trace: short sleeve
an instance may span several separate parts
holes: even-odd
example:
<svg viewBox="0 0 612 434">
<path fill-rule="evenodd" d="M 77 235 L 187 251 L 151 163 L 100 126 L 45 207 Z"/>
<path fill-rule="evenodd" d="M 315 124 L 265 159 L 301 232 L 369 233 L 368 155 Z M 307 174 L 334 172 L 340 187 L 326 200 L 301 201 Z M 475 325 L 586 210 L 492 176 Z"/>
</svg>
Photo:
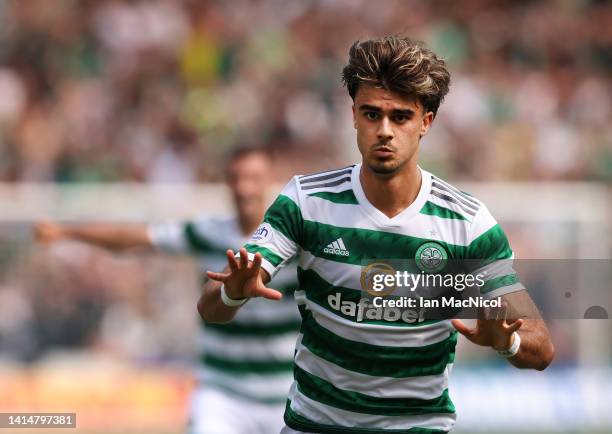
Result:
<svg viewBox="0 0 612 434">
<path fill-rule="evenodd" d="M 189 250 L 188 244 L 185 235 L 185 223 L 181 222 L 166 222 L 162 223 L 155 223 L 148 226 L 147 230 L 150 242 L 155 248 L 163 252 L 170 253 L 187 253 Z"/>
<path fill-rule="evenodd" d="M 212 237 L 218 229 L 213 221 L 203 219 L 196 221 L 184 221 L 160 223 L 149 225 L 148 230 L 149 238 L 152 244 L 159 250 L 166 253 L 183 254 L 204 254 L 224 252 L 225 250 L 214 243 Z"/>
<path fill-rule="evenodd" d="M 472 274 L 483 276 L 484 285 L 480 289 L 480 293 L 488 298 L 495 298 L 505 294 L 525 289 L 520 282 L 517 274 L 513 267 L 514 254 L 510 246 L 506 235 L 503 230 L 486 207 L 482 205 L 474 218 L 470 234 L 470 242 L 468 247 L 466 260 L 470 265 Z"/>
<path fill-rule="evenodd" d="M 282 191 L 266 212 L 263 221 L 251 237 L 245 246 L 251 260 L 255 253 L 260 253 L 263 259 L 262 266 L 272 277 L 292 258 L 296 255 L 301 244 L 303 220 L 299 204 L 299 197 L 295 177 Z"/>
</svg>

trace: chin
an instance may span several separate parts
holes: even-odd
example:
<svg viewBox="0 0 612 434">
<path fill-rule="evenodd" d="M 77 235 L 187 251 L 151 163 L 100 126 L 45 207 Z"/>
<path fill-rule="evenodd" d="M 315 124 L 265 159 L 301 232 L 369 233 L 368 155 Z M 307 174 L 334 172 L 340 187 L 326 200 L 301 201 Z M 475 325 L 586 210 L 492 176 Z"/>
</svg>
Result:
<svg viewBox="0 0 612 434">
<path fill-rule="evenodd" d="M 380 175 L 390 175 L 398 171 L 400 165 L 395 161 L 389 161 L 385 162 L 381 161 L 372 161 L 368 163 L 369 169 L 373 172 Z"/>
</svg>

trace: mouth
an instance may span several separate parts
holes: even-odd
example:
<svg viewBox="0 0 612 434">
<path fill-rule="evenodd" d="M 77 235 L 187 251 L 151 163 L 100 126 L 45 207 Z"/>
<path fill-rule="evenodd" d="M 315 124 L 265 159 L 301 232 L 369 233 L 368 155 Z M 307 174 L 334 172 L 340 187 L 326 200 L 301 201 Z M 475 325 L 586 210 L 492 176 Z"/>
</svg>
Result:
<svg viewBox="0 0 612 434">
<path fill-rule="evenodd" d="M 380 158 L 384 158 L 392 156 L 395 152 L 389 148 L 377 148 L 372 151 L 372 155 L 375 157 Z"/>
</svg>

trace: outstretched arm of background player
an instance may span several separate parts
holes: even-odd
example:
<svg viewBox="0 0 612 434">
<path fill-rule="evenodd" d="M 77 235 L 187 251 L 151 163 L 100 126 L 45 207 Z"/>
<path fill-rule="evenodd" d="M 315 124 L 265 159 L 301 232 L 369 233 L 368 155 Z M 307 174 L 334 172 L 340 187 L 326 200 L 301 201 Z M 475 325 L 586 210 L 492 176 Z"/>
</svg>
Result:
<svg viewBox="0 0 612 434">
<path fill-rule="evenodd" d="M 221 286 L 225 284 L 225 291 L 228 298 L 237 299 L 262 297 L 278 301 L 283 296 L 280 292 L 265 286 L 270 279 L 268 273 L 261 268 L 262 257 L 258 252 L 254 256 L 253 261 L 249 261 L 246 249 L 240 248 L 240 259 L 237 261 L 232 250 L 227 250 L 228 267 L 221 273 L 208 271 L 207 275 L 211 280 L 206 285 L 197 305 L 198 311 L 202 318 L 209 322 L 217 322 L 222 323 L 231 321 L 240 307 L 231 307 L 224 304 L 221 299 Z"/>
<path fill-rule="evenodd" d="M 537 308 L 525 290 L 515 292 L 502 296 L 502 310 L 486 310 L 482 319 L 478 319 L 475 328 L 470 328 L 461 321 L 456 319 L 452 320 L 453 326 L 470 341 L 481 346 L 489 346 L 498 351 L 509 349 L 514 339 L 513 334 L 516 330 L 521 339 L 518 353 L 508 359 L 510 363 L 519 368 L 543 370 L 551 363 L 554 357 L 554 348 L 545 322 L 541 318 Z"/>
<path fill-rule="evenodd" d="M 140 224 L 63 224 L 46 221 L 36 223 L 34 230 L 37 241 L 47 244 L 63 240 L 73 240 L 82 242 L 115 251 L 121 251 L 134 248 L 138 248 L 153 249 L 154 247 L 150 239 L 147 226 Z"/>
</svg>

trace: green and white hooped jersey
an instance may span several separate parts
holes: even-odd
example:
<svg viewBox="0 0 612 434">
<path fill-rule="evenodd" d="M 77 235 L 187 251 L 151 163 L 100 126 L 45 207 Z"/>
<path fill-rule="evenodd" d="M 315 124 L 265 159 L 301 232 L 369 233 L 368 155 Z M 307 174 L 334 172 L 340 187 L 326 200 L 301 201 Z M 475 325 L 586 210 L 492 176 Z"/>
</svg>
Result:
<svg viewBox="0 0 612 434">
<path fill-rule="evenodd" d="M 523 289 L 510 265 L 513 254 L 503 231 L 482 203 L 422 169 L 422 186 L 415 201 L 396 217 L 389 218 L 373 206 L 366 198 L 359 180 L 360 165 L 312 175 L 294 177 L 267 211 L 264 221 L 246 246 L 250 256 L 258 251 L 264 257 L 263 266 L 272 277 L 284 262 L 295 255 L 299 257 L 299 290 L 294 294 L 303 319 L 295 354 L 294 382 L 289 394 L 285 415 L 287 426 L 300 431 L 334 433 L 378 433 L 385 432 L 436 433 L 449 431 L 455 423 L 455 409 L 448 392 L 448 379 L 454 361 L 457 333 L 448 320 L 433 321 L 388 317 L 383 311 L 372 309 L 364 315 L 359 306 L 361 291 L 360 278 L 364 259 L 412 259 L 424 244 L 432 242 L 443 247 L 449 259 L 482 259 L 488 276 L 481 292 L 493 297 Z"/>
<path fill-rule="evenodd" d="M 262 299 L 252 299 L 241 308 L 232 322 L 228 324 L 203 323 L 196 344 L 199 355 L 198 378 L 203 387 L 215 387 L 238 397 L 265 403 L 276 404 L 284 402 L 293 379 L 293 353 L 300 324 L 300 316 L 293 299 L 293 292 L 297 287 L 296 266 L 288 266 L 277 275 L 269 286 L 284 292 L 284 298 L 279 302 Z M 227 264 L 226 251 L 243 245 L 249 238 L 242 235 L 237 220 L 233 218 L 212 218 L 189 222 L 174 222 L 150 225 L 149 232 L 152 242 L 159 250 L 171 253 L 189 254 L 198 258 L 203 272 L 207 270 L 223 270 Z"/>
</svg>

